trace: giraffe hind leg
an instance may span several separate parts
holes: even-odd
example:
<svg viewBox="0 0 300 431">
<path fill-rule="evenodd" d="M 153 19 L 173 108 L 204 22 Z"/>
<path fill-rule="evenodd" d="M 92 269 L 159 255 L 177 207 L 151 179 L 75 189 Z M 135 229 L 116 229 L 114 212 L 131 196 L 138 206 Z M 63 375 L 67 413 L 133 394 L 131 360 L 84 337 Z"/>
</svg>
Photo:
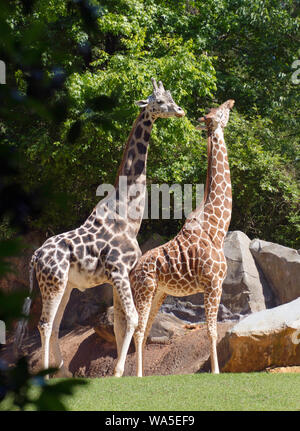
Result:
<svg viewBox="0 0 300 431">
<path fill-rule="evenodd" d="M 154 294 L 150 294 L 147 303 L 143 302 L 143 304 L 139 301 L 137 301 L 136 305 L 139 316 L 139 324 L 136 330 L 134 338 L 136 347 L 136 372 L 138 377 L 142 377 L 144 370 L 144 350 L 147 338 L 151 329 L 154 320 L 159 310 L 161 305 L 165 299 L 167 295 L 163 292 L 156 289 Z M 151 292 L 155 289 L 155 283 L 148 283 L 148 291 Z"/>
<path fill-rule="evenodd" d="M 211 370 L 213 374 L 219 374 L 219 369 L 217 351 L 217 317 L 219 305 L 221 297 L 222 289 L 222 283 L 218 282 L 206 289 L 204 293 L 204 300 L 206 317 L 207 325 L 207 329 L 210 342 Z"/>
</svg>

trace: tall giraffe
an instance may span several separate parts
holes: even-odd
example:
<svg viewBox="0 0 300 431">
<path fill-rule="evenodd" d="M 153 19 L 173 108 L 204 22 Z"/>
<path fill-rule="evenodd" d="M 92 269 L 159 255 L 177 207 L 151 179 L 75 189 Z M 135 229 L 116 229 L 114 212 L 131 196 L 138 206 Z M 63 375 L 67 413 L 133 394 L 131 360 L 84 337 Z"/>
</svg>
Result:
<svg viewBox="0 0 300 431">
<path fill-rule="evenodd" d="M 234 104 L 234 100 L 228 100 L 217 108 L 210 109 L 209 114 L 198 120 L 206 124 L 197 128 L 208 129 L 208 162 L 206 186 L 203 202 L 188 217 L 183 227 L 174 239 L 160 246 L 145 253 L 140 259 L 130 274 L 130 279 L 134 301 L 139 317 L 139 322 L 134 334 L 137 356 L 137 375 L 141 377 L 143 372 L 143 348 L 155 317 L 160 307 L 167 295 L 184 296 L 204 291 L 204 299 L 208 333 L 210 341 L 211 365 L 213 373 L 219 373 L 216 345 L 217 339 L 217 314 L 222 291 L 222 284 L 226 275 L 227 265 L 223 250 L 223 243 L 230 224 L 232 200 L 230 174 L 226 146 L 224 140 L 223 130 L 229 120 L 229 113 Z M 115 324 L 115 331 L 119 331 L 117 343 L 121 342 L 124 332 L 122 325 L 124 318 L 119 302 L 114 304 Z"/>
<path fill-rule="evenodd" d="M 42 343 L 42 361 L 44 370 L 48 368 L 50 351 L 54 354 L 54 363 L 59 369 L 57 376 L 70 376 L 63 363 L 58 341 L 58 336 L 61 319 L 73 288 L 83 290 L 105 283 L 110 283 L 114 289 L 114 296 L 118 298 L 126 317 L 126 336 L 123 341 L 118 363 L 115 369 L 115 375 L 119 376 L 119 369 L 123 369 L 129 345 L 135 328 L 138 322 L 138 316 L 134 305 L 129 282 L 129 273 L 141 255 L 140 249 L 136 239 L 143 216 L 145 201 L 147 152 L 151 132 L 154 121 L 158 118 L 180 117 L 184 116 L 184 112 L 173 100 L 170 92 L 165 90 L 161 81 L 158 86 L 156 81 L 152 79 L 154 91 L 148 98 L 137 102 L 141 110 L 134 124 L 126 145 L 116 179 L 115 190 L 100 202 L 87 219 L 79 228 L 49 238 L 33 255 L 30 266 L 30 289 L 36 277 L 41 292 L 43 307 L 38 327 Z M 24 331 L 24 321 L 19 324 L 16 337 L 16 346 L 20 345 Z M 125 177 L 127 190 L 122 192 L 119 180 Z M 28 312 L 31 303 L 28 298 L 23 308 Z M 122 210 L 132 209 L 122 214 Z"/>
</svg>

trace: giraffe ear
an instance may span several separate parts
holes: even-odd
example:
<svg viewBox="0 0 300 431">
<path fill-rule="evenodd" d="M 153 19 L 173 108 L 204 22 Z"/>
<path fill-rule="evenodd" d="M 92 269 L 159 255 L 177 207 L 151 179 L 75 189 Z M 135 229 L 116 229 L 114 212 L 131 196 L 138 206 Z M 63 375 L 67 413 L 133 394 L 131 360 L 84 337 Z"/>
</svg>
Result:
<svg viewBox="0 0 300 431">
<path fill-rule="evenodd" d="M 142 107 L 146 107 L 148 105 L 148 101 L 147 99 L 145 100 L 140 100 L 135 102 L 135 104 L 142 108 Z"/>
</svg>

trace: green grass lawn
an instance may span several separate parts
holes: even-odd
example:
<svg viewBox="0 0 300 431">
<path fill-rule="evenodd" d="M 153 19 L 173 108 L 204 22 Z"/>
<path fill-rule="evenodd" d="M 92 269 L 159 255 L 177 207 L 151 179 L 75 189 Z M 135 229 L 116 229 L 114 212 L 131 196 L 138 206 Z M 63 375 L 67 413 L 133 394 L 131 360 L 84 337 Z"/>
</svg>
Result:
<svg viewBox="0 0 300 431">
<path fill-rule="evenodd" d="M 280 410 L 300 410 L 300 374 L 282 374 L 252 373 L 230 374 L 225 373 L 218 375 L 204 374 L 145 377 L 141 379 L 135 377 L 87 379 L 90 384 L 76 388 L 72 396 L 66 396 L 62 399 L 68 410 L 79 411 L 97 410 L 104 411 L 140 411 L 144 410 L 161 411 L 184 411 L 219 410 L 224 411 L 245 410 L 269 411 Z M 9 408 L 8 400 L 2 404 L 2 408 Z M 34 388 L 33 395 L 38 393 L 38 389 Z"/>
</svg>

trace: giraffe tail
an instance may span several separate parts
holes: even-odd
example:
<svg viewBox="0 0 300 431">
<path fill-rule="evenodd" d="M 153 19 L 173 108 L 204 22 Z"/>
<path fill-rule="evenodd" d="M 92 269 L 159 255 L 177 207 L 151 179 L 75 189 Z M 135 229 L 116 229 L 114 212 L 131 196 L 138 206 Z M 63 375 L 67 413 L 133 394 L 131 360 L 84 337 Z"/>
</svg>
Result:
<svg viewBox="0 0 300 431">
<path fill-rule="evenodd" d="M 36 278 L 34 262 L 35 262 L 35 258 L 34 254 L 30 262 L 29 275 L 29 296 L 25 299 L 22 310 L 22 314 L 24 317 L 18 321 L 15 333 L 14 341 L 13 346 L 13 350 L 15 358 L 19 356 L 24 338 L 27 332 L 28 321 L 28 317 L 30 312 L 31 304 L 32 300 L 31 297 L 35 281 L 37 282 Z"/>
</svg>

